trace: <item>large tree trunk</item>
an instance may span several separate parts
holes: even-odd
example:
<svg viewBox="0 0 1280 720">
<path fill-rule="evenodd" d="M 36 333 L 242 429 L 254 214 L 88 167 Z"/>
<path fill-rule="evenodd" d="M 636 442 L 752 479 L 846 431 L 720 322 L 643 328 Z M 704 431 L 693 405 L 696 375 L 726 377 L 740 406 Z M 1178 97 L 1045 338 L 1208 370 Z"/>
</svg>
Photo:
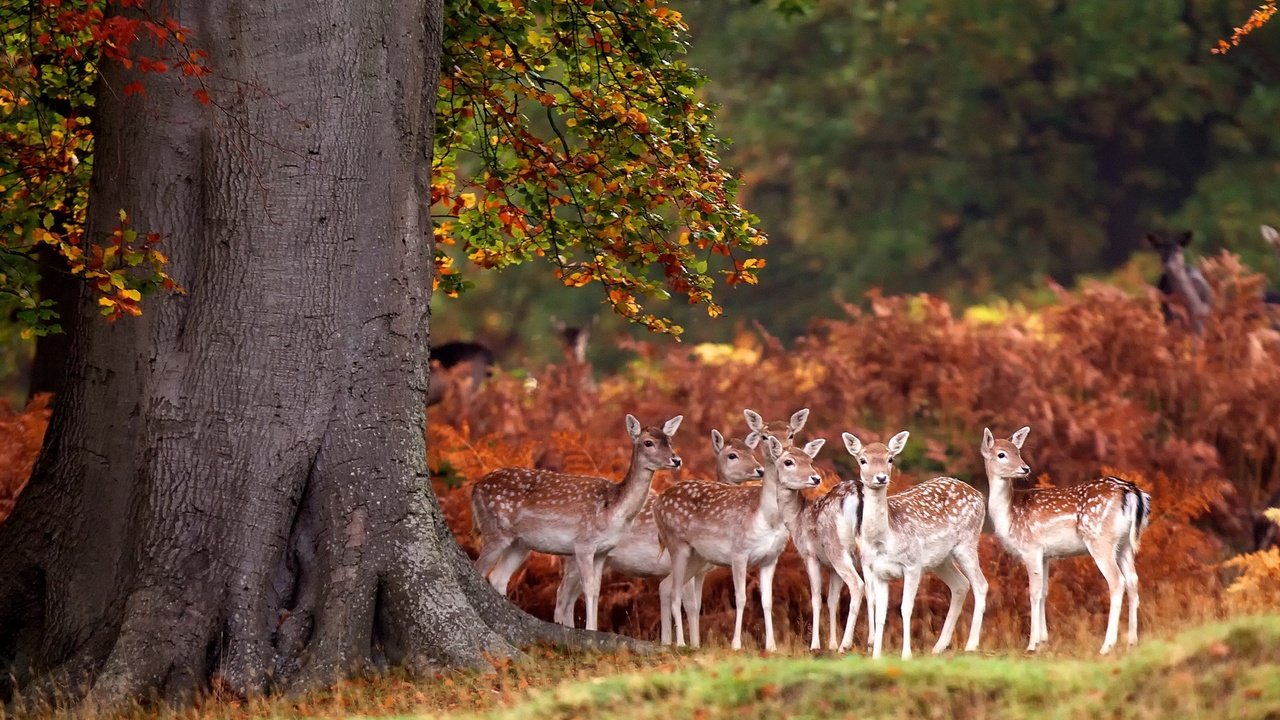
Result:
<svg viewBox="0 0 1280 720">
<path fill-rule="evenodd" d="M 565 639 L 569 636 L 514 609 L 476 577 L 445 524 L 427 480 L 424 436 L 431 257 L 428 194 L 434 99 L 441 44 L 441 0 L 314 0 L 251 4 L 229 0 L 170 0 L 168 8 L 210 53 L 212 107 L 200 106 L 175 73 L 145 75 L 146 98 L 125 98 L 119 89 L 139 76 L 108 69 L 98 94 L 90 237 L 104 237 L 123 207 L 136 227 L 165 235 L 174 274 L 188 294 L 148 300 L 143 318 L 107 325 L 85 298 L 71 336 L 70 371 L 32 481 L 0 535 L 0 676 L 12 669 L 20 685 L 55 676 L 109 706 L 153 691 L 178 697 L 216 678 L 239 691 L 312 685 L 369 665 L 394 664 L 416 669 L 480 664 L 537 638 Z"/>
</svg>

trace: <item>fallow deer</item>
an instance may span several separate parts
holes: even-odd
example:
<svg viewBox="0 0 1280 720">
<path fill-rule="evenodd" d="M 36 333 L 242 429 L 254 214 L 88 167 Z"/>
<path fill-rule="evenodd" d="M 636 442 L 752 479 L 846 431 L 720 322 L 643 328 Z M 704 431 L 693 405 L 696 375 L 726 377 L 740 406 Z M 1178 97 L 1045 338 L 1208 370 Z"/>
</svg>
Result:
<svg viewBox="0 0 1280 720">
<path fill-rule="evenodd" d="M 856 546 L 858 518 L 861 514 L 862 486 L 857 480 L 841 481 L 825 495 L 805 505 L 798 515 L 792 534 L 793 543 L 804 562 L 810 585 L 813 624 L 810 648 L 820 649 L 819 628 L 822 603 L 821 584 L 824 570 L 828 571 L 827 599 L 829 619 L 829 649 L 845 652 L 852 646 L 854 626 L 864 596 L 864 582 L 858 573 L 853 554 Z M 837 618 L 842 582 L 850 591 L 851 599 L 842 637 L 837 646 Z"/>
<path fill-rule="evenodd" d="M 903 631 L 903 659 L 912 657 L 910 627 L 915 597 L 924 571 L 930 570 L 947 584 L 951 592 L 950 606 L 933 653 L 938 653 L 948 648 L 970 584 L 974 588 L 975 604 L 966 652 L 978 647 L 988 585 L 979 565 L 978 544 L 985 516 L 985 507 L 981 494 L 972 487 L 954 478 L 940 477 L 919 484 L 903 492 L 888 497 L 887 490 L 894 467 L 892 459 L 903 451 L 909 435 L 905 430 L 892 437 L 887 446 L 879 442 L 865 445 L 849 432 L 842 435 L 847 450 L 859 462 L 860 480 L 864 487 L 862 515 L 857 529 L 868 598 L 874 617 L 872 657 L 880 657 L 887 614 L 889 580 L 901 577 L 904 581 L 901 608 Z"/>
<path fill-rule="evenodd" d="M 749 567 L 758 566 L 761 598 L 765 627 L 765 650 L 776 650 L 772 619 L 772 582 L 777 562 L 789 539 L 789 528 L 800 508 L 799 490 L 820 485 L 821 479 L 811 463 L 825 441 L 820 439 L 809 443 L 802 449 L 784 445 L 777 437 L 764 438 L 765 473 L 760 487 L 734 487 L 707 483 L 683 482 L 669 488 L 660 495 L 654 512 L 661 539 L 671 556 L 673 600 L 672 608 L 677 646 L 684 646 L 683 624 L 678 608 L 682 607 L 685 581 L 715 565 L 731 567 L 734 582 L 736 611 L 733 649 L 741 649 L 743 616 L 746 599 L 746 575 Z"/>
<path fill-rule="evenodd" d="M 657 495 L 652 490 L 630 528 L 606 558 L 606 567 L 632 577 L 660 577 L 659 596 L 661 609 L 660 636 L 662 645 L 671 645 L 671 569 L 670 556 L 660 545 L 654 511 Z M 751 438 L 751 443 L 737 438 L 725 439 L 718 430 L 712 429 L 712 447 L 716 460 L 716 481 L 728 485 L 737 485 L 748 480 L 762 478 L 765 470 L 752 453 L 759 440 L 758 434 Z M 582 590 L 581 574 L 574 562 L 564 562 L 563 577 L 557 591 L 555 621 L 573 628 L 573 608 Z M 691 638 L 699 638 L 699 618 L 702 582 L 706 573 L 690 578 L 685 596 L 684 605 L 689 620 Z"/>
<path fill-rule="evenodd" d="M 1163 297 L 1161 301 L 1162 311 L 1166 322 L 1170 322 L 1174 316 L 1170 299 L 1178 297 L 1187 310 L 1191 327 L 1196 334 L 1200 333 L 1213 305 L 1212 289 L 1200 269 L 1186 260 L 1183 251 L 1193 237 L 1190 231 L 1175 232 L 1148 232 L 1145 239 L 1160 255 L 1163 272 L 1158 281 L 1157 286 Z"/>
<path fill-rule="evenodd" d="M 1141 536 L 1149 520 L 1151 497 L 1132 483 L 1110 476 L 1068 487 L 1015 490 L 1011 487 L 1013 479 L 1029 477 L 1031 471 L 1019 453 L 1031 428 L 1023 427 L 1007 439 L 995 439 L 990 430 L 985 428 L 981 448 L 990 485 L 989 507 L 994 529 L 1008 551 L 1020 557 L 1028 571 L 1031 612 L 1031 625 L 1028 652 L 1049 639 L 1044 611 L 1048 585 L 1048 561 L 1054 558 L 1086 554 L 1092 556 L 1110 589 L 1110 614 L 1101 654 L 1109 653 L 1117 641 L 1119 618 L 1123 597 L 1127 592 L 1129 600 L 1128 644 L 1137 643 L 1138 581 L 1135 559 Z"/>
<path fill-rule="evenodd" d="M 471 498 L 475 525 L 486 541 L 474 567 L 482 576 L 491 573 L 490 583 L 505 596 L 510 578 L 531 551 L 574 557 L 582 577 L 586 598 L 586 628 L 597 629 L 597 608 L 600 580 L 606 555 L 618 544 L 647 499 L 655 471 L 679 468 L 682 462 L 670 443 L 683 418 L 678 414 L 660 427 L 643 428 L 637 419 L 628 414 L 625 423 L 633 444 L 630 469 L 620 485 L 603 478 L 571 475 L 529 468 L 503 468 L 489 473 L 474 486 Z"/>
<path fill-rule="evenodd" d="M 784 445 L 790 443 L 803 428 L 810 412 L 808 408 L 804 408 L 793 413 L 789 420 L 784 422 L 779 420 L 765 422 L 760 414 L 746 408 L 743 413 L 750 430 L 758 433 L 763 437 L 774 436 L 779 438 Z"/>
</svg>

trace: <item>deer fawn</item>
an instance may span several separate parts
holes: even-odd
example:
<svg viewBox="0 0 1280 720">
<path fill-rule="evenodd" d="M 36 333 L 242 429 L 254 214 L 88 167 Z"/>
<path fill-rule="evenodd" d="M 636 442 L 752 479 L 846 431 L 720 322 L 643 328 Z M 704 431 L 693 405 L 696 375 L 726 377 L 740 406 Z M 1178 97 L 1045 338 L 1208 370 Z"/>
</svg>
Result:
<svg viewBox="0 0 1280 720">
<path fill-rule="evenodd" d="M 504 468 L 491 472 L 474 485 L 471 499 L 475 526 L 485 538 L 485 546 L 474 564 L 477 571 L 489 577 L 491 584 L 505 596 L 510 578 L 531 551 L 574 557 L 583 581 L 586 598 L 586 628 L 596 630 L 599 587 L 605 557 L 619 542 L 647 499 L 655 470 L 680 467 L 681 461 L 669 442 L 683 419 L 679 414 L 660 427 L 642 428 L 637 419 L 627 414 L 625 423 L 633 444 L 630 468 L 621 485 L 603 478 L 571 475 L 527 468 Z"/>
<path fill-rule="evenodd" d="M 671 564 L 669 554 L 661 548 L 654 513 L 657 495 L 651 491 L 637 517 L 606 559 L 606 567 L 633 577 L 662 577 L 659 592 L 661 611 L 660 638 L 663 645 L 671 645 Z M 712 446 L 716 461 L 717 482 L 734 485 L 764 476 L 764 469 L 751 452 L 760 439 L 757 434 L 750 443 L 736 438 L 726 440 L 719 431 L 712 429 Z M 563 577 L 557 591 L 555 621 L 573 628 L 573 608 L 582 590 L 582 576 L 575 563 L 567 562 L 563 564 Z M 690 579 L 684 606 L 689 619 L 691 636 L 697 644 L 702 582 L 705 578 L 705 573 Z"/>
<path fill-rule="evenodd" d="M 813 623 L 810 649 L 820 649 L 819 629 L 822 600 L 820 587 L 824 570 L 832 571 L 828 578 L 827 599 L 829 618 L 829 649 L 845 652 L 852 646 L 854 626 L 864 593 L 863 579 L 859 576 L 853 557 L 863 494 L 861 484 L 856 480 L 841 482 L 816 501 L 806 504 L 797 517 L 792 538 L 797 550 L 804 562 L 810 585 Z M 851 601 L 842 638 L 837 646 L 836 627 L 842 580 L 851 593 Z M 869 611 L 868 626 L 872 622 Z"/>
<path fill-rule="evenodd" d="M 772 580 L 778 559 L 786 546 L 789 535 L 788 527 L 800 509 L 800 489 L 818 486 L 821 480 L 811 463 L 825 441 L 814 440 L 801 449 L 785 445 L 775 437 L 771 436 L 764 439 L 765 473 L 760 487 L 734 487 L 707 483 L 683 482 L 669 488 L 658 497 L 655 514 L 662 543 L 671 555 L 673 600 L 672 605 L 677 646 L 684 646 L 683 624 L 678 610 L 683 604 L 683 592 L 686 579 L 703 573 L 713 565 L 730 566 L 734 579 L 736 612 L 733 649 L 741 649 L 743 615 L 746 599 L 746 575 L 749 567 L 758 565 L 762 606 L 765 625 L 765 650 L 776 650 L 772 619 Z"/>
<path fill-rule="evenodd" d="M 971 583 L 976 599 L 966 652 L 978 647 L 988 585 L 979 565 L 978 544 L 986 512 L 981 493 L 955 478 L 938 477 L 892 496 L 886 496 L 894 459 L 904 448 L 909 435 L 905 430 L 892 437 L 888 445 L 877 443 L 866 445 L 850 433 L 842 434 L 847 451 L 858 460 L 863 493 L 863 510 L 857 530 L 868 597 L 873 615 L 873 657 L 880 657 L 888 603 L 889 580 L 900 577 L 904 580 L 901 609 L 903 629 L 903 658 L 911 658 L 910 623 L 918 587 L 924 571 L 929 569 L 946 583 L 951 591 L 950 606 L 933 653 L 947 649 Z"/>
<path fill-rule="evenodd" d="M 990 430 L 985 428 L 981 449 L 990 485 L 989 505 L 993 526 L 1006 549 L 1021 558 L 1028 572 L 1031 609 L 1031 625 L 1028 651 L 1034 651 L 1040 643 L 1049 640 L 1044 609 L 1048 586 L 1048 559 L 1085 554 L 1092 556 L 1110 589 L 1110 614 L 1101 653 L 1106 655 L 1116 644 L 1123 594 L 1129 593 L 1129 645 L 1137 643 L 1138 581 L 1135 558 L 1141 535 L 1149 519 L 1151 497 L 1133 484 L 1111 476 L 1068 487 L 1013 490 L 1011 480 L 1030 476 L 1030 469 L 1019 453 L 1031 428 L 1023 427 L 1006 440 L 996 440 Z"/>
</svg>

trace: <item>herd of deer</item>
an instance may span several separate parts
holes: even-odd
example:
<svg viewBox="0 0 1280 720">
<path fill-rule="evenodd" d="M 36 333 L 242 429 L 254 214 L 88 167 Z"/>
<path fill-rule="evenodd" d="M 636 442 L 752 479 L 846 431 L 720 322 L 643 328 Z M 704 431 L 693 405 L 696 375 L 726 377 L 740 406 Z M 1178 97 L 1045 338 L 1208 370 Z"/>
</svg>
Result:
<svg viewBox="0 0 1280 720">
<path fill-rule="evenodd" d="M 1021 558 L 1029 575 L 1031 628 L 1028 651 L 1048 640 L 1045 606 L 1050 558 L 1090 554 L 1110 588 L 1110 612 L 1102 654 L 1116 645 L 1122 600 L 1128 594 L 1128 644 L 1137 643 L 1138 580 L 1134 557 L 1150 513 L 1150 496 L 1129 482 L 1109 476 L 1069 487 L 1014 490 L 1011 482 L 1031 475 L 1019 452 L 1031 428 L 1021 428 L 1006 441 L 985 430 L 980 447 L 991 489 L 987 502 L 970 484 L 941 476 L 892 495 L 887 493 L 896 458 L 909 440 L 905 430 L 884 443 L 866 443 L 844 432 L 844 445 L 860 471 L 813 502 L 800 492 L 822 482 L 812 462 L 826 441 L 818 438 L 798 447 L 793 441 L 809 416 L 805 408 L 785 422 L 766 422 L 753 410 L 744 411 L 750 433 L 743 439 L 728 439 L 713 429 L 716 481 L 683 481 L 656 495 L 650 488 L 655 472 L 682 466 L 670 440 L 683 420 L 677 415 L 659 427 L 644 427 L 630 414 L 625 423 L 633 445 L 630 469 L 622 482 L 527 468 L 501 468 L 475 483 L 471 498 L 475 526 L 485 541 L 475 566 L 501 594 L 531 550 L 563 556 L 564 575 L 557 596 L 555 621 L 571 626 L 577 596 L 585 595 L 587 629 L 596 630 L 601 577 L 605 567 L 638 577 L 660 577 L 661 643 L 685 646 L 683 618 L 687 615 L 691 645 L 699 646 L 699 619 L 703 580 L 716 565 L 732 568 L 737 618 L 731 647 L 740 650 L 748 568 L 757 568 L 767 651 L 776 650 L 772 617 L 772 578 L 789 539 L 805 562 L 812 598 L 812 648 L 818 650 L 823 570 L 830 571 L 826 592 L 830 648 L 849 651 L 863 596 L 867 600 L 868 644 L 874 657 L 881 656 L 891 580 L 902 578 L 903 658 L 911 657 L 911 615 L 922 573 L 933 572 L 951 589 L 950 606 L 933 652 L 947 650 L 970 586 L 976 598 L 966 652 L 978 648 L 988 585 L 979 563 L 978 545 L 987 512 L 1004 547 Z M 838 641 L 837 616 L 842 584 L 851 591 L 851 604 Z"/>
</svg>

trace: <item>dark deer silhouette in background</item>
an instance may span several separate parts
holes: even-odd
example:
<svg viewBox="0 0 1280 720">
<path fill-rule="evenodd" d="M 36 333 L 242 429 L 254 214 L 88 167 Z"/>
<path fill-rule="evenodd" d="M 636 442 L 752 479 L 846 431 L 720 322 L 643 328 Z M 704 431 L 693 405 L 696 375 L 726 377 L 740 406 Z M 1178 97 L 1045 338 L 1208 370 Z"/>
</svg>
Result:
<svg viewBox="0 0 1280 720">
<path fill-rule="evenodd" d="M 1186 309 L 1191 330 L 1200 335 L 1213 303 L 1213 292 L 1200 269 L 1186 261 L 1183 251 L 1192 239 L 1191 231 L 1157 231 L 1146 233 L 1145 240 L 1160 254 L 1163 271 L 1156 285 L 1162 294 L 1162 309 L 1166 322 L 1171 322 L 1177 315 L 1172 308 L 1175 301 L 1183 305 Z"/>
<path fill-rule="evenodd" d="M 427 407 L 437 404 L 443 400 L 448 379 L 439 371 L 448 371 L 452 374 L 462 373 L 453 369 L 463 365 L 467 366 L 471 389 L 475 389 L 489 374 L 496 361 L 495 354 L 486 346 L 478 342 L 460 341 L 449 341 L 431 349 L 430 356 L 433 372 L 429 383 Z"/>
</svg>

